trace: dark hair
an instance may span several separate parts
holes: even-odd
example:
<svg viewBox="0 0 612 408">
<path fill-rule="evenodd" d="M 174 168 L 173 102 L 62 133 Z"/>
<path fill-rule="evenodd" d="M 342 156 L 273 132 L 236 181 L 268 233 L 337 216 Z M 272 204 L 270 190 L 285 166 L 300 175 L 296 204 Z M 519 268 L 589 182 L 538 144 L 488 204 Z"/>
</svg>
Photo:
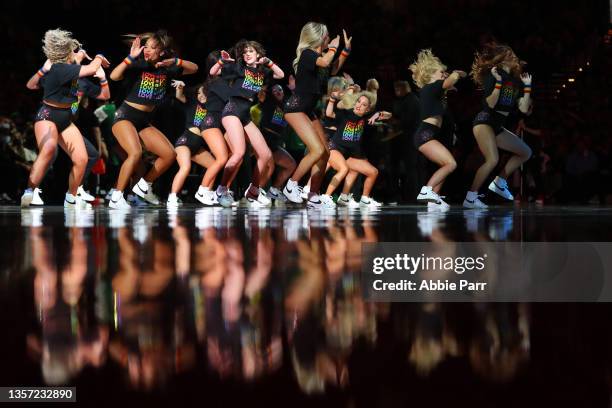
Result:
<svg viewBox="0 0 612 408">
<path fill-rule="evenodd" d="M 266 52 L 264 48 L 261 44 L 256 41 L 247 40 L 245 39 L 241 39 L 230 49 L 229 53 L 238 61 L 243 61 L 243 56 L 244 50 L 249 47 L 251 47 L 262 57 L 266 57 Z"/>
<path fill-rule="evenodd" d="M 524 61 L 520 61 L 512 49 L 512 48 L 507 45 L 492 41 L 485 44 L 482 50 L 475 53 L 475 59 L 472 65 L 472 69 L 471 74 L 474 81 L 479 87 L 482 87 L 486 76 L 493 67 L 499 66 L 504 62 L 511 60 L 517 61 L 511 66 L 510 74 L 518 79 L 522 72 L 522 67 L 526 64 Z"/>
</svg>

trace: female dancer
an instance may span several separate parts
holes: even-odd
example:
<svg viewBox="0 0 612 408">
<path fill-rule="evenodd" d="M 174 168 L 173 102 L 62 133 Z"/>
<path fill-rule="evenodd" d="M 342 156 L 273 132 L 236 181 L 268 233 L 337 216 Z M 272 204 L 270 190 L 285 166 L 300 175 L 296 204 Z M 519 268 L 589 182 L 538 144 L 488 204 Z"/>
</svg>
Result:
<svg viewBox="0 0 612 408">
<path fill-rule="evenodd" d="M 221 205 L 225 207 L 231 206 L 233 199 L 228 191 L 231 183 L 237 174 L 246 150 L 245 137 L 245 132 L 254 150 L 257 161 L 251 184 L 244 195 L 250 203 L 260 206 L 268 206 L 272 203 L 267 197 L 265 191 L 261 188 L 266 182 L 268 164 L 272 157 L 272 153 L 267 145 L 263 136 L 250 117 L 250 108 L 256 96 L 272 75 L 274 79 L 284 79 L 284 72 L 265 55 L 265 51 L 261 45 L 254 41 L 241 40 L 232 49 L 236 62 L 232 59 L 226 60 L 221 59 L 210 70 L 211 75 L 222 74 L 222 79 L 232 81 L 230 94 L 230 98 L 224 108 L 222 116 L 222 124 L 227 131 L 231 154 L 225 166 L 221 183 L 217 190 L 218 200 Z"/>
<path fill-rule="evenodd" d="M 206 150 L 207 147 L 199 129 L 205 118 L 207 113 L 205 107 L 207 90 L 205 89 L 205 85 L 198 86 L 194 95 L 184 93 L 185 84 L 180 81 L 173 81 L 172 86 L 176 88 L 175 98 L 184 104 L 184 109 L 186 124 L 184 133 L 175 141 L 175 149 L 179 169 L 173 180 L 170 193 L 167 200 L 167 208 L 176 208 L 180 205 L 180 201 L 177 195 L 182 188 L 191 168 L 191 160 L 207 169 L 214 162 L 214 158 L 209 151 Z"/>
<path fill-rule="evenodd" d="M 144 34 L 135 38 L 132 43 L 130 54 L 110 73 L 110 78 L 116 82 L 125 79 L 131 84 L 127 97 L 116 113 L 112 131 L 120 145 L 127 152 L 127 157 L 121 167 L 115 189 L 111 195 L 109 207 L 119 209 L 130 209 L 123 195 L 132 175 L 142 156 L 141 140 L 147 150 L 158 156 L 150 171 L 134 185 L 133 192 L 155 206 L 159 201 L 152 191 L 152 183 L 171 166 L 176 156 L 171 144 L 165 136 L 150 123 L 153 110 L 163 102 L 172 79 L 177 76 L 196 73 L 198 69 L 196 64 L 174 56 L 171 37 L 163 29 L 154 33 Z M 145 45 L 141 47 L 141 39 L 145 40 Z M 143 54 L 144 58 L 139 58 Z"/>
<path fill-rule="evenodd" d="M 58 29 L 46 31 L 43 41 L 43 49 L 48 61 L 28 82 L 26 86 L 30 89 L 38 89 L 40 85 L 44 90 L 43 103 L 35 118 L 34 130 L 40 152 L 32 166 L 27 187 L 21 199 L 21 206 L 44 205 L 39 186 L 55 153 L 58 143 L 71 158 L 73 165 L 69 178 L 69 189 L 65 197 L 64 206 L 68 208 L 86 208 L 86 203 L 76 195 L 78 188 L 81 183 L 87 162 L 87 154 L 81 133 L 71 120 L 71 106 L 77 99 L 78 80 L 82 77 L 93 76 L 101 66 L 108 67 L 109 64 L 105 57 L 99 54 L 89 64 L 82 66 L 74 63 L 76 54 L 85 52 L 79 51 L 80 43 L 72 37 L 70 32 Z"/>
<path fill-rule="evenodd" d="M 281 203 L 288 201 L 281 190 L 283 186 L 294 171 L 296 166 L 296 163 L 292 156 L 281 146 L 283 136 L 287 123 L 284 119 L 284 113 L 283 108 L 285 100 L 283 86 L 276 84 L 266 94 L 264 102 L 262 104 L 262 112 L 260 124 L 260 128 L 268 146 L 272 152 L 272 158 L 269 163 L 268 168 L 268 179 L 271 179 L 276 164 L 281 168 L 276 177 L 269 190 L 269 197 Z"/>
<path fill-rule="evenodd" d="M 440 166 L 423 187 L 417 197 L 418 201 L 433 203 L 427 207 L 433 206 L 443 210 L 448 210 L 449 206 L 438 194 L 446 177 L 456 168 L 456 162 L 452 155 L 438 139 L 443 120 L 442 118 L 446 110 L 445 92 L 453 87 L 458 80 L 468 75 L 463 71 L 453 71 L 450 75 L 446 73 L 447 67 L 434 55 L 430 49 L 419 51 L 417 59 L 410 67 L 414 81 L 420 89 L 420 99 L 421 122 L 414 136 L 414 141 L 418 150 L 427 158 Z"/>
<path fill-rule="evenodd" d="M 312 169 L 312 178 L 311 191 L 318 192 L 320 188 L 329 154 L 325 140 L 325 133 L 314 111 L 315 106 L 320 97 L 321 87 L 317 72 L 317 67 L 327 68 L 331 63 L 339 45 L 339 35 L 330 42 L 327 27 L 322 23 L 309 22 L 302 28 L 293 66 L 296 73 L 296 87 L 294 93 L 285 104 L 285 119 L 307 147 L 308 152 L 300 162 L 292 176 L 287 182 L 283 192 L 289 200 L 295 203 L 302 203 L 301 188 L 298 184 L 299 180 Z M 315 193 L 308 201 L 308 207 L 313 208 L 321 208 L 325 206 Z M 320 55 L 323 49 L 328 49 L 324 56 Z"/>
<path fill-rule="evenodd" d="M 495 43 L 488 43 L 482 51 L 477 53 L 473 64 L 471 73 L 474 81 L 484 91 L 483 100 L 483 110 L 478 113 L 473 123 L 473 132 L 479 147 L 484 157 L 485 161 L 477 171 L 470 189 L 467 193 L 463 205 L 469 208 L 484 208 L 488 207 L 479 198 L 478 192 L 487 178 L 497 165 L 498 161 L 498 148 L 514 153 L 500 173 L 489 185 L 489 190 L 508 200 L 513 200 L 513 196 L 508 189 L 506 178 L 531 156 L 531 149 L 515 134 L 503 127 L 507 117 L 517 106 L 521 112 L 528 113 L 531 103 L 531 75 L 522 72 L 522 64 L 509 46 Z"/>
<path fill-rule="evenodd" d="M 334 112 L 334 105 L 337 100 L 337 92 L 330 97 L 326 110 L 326 116 L 336 119 L 337 130 L 330 142 L 330 153 L 329 164 L 336 172 L 329 185 L 325 194 L 320 196 L 322 201 L 326 202 L 327 206 L 331 207 L 335 206 L 331 196 L 339 184 L 344 180 L 344 185 L 341 196 L 338 200 L 338 206 L 349 206 L 350 199 L 349 194 L 358 174 L 363 174 L 366 178 L 364 184 L 362 196 L 359 203 L 361 207 L 375 208 L 382 205 L 369 197 L 379 172 L 364 156 L 361 149 L 361 139 L 366 123 L 372 124 L 377 120 L 388 120 L 392 115 L 388 112 L 379 112 L 366 116 L 376 102 L 375 94 L 368 92 L 361 92 L 343 99 L 343 105 L 349 109 L 338 109 Z"/>
</svg>

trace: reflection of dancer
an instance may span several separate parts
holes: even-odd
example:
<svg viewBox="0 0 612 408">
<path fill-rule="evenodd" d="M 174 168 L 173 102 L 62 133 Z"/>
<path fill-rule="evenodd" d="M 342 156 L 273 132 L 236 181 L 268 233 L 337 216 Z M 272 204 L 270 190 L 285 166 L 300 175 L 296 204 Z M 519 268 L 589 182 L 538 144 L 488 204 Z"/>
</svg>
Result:
<svg viewBox="0 0 612 408">
<path fill-rule="evenodd" d="M 478 192 L 489 175 L 496 167 L 499 159 L 498 148 L 514 153 L 500 173 L 489 185 L 488 189 L 508 200 L 513 200 L 513 196 L 508 189 L 506 178 L 531 156 L 531 149 L 515 134 L 503 127 L 508 116 L 517 106 L 522 113 L 528 113 L 531 103 L 531 75 L 522 72 L 521 62 L 509 46 L 492 43 L 486 45 L 482 51 L 477 53 L 472 68 L 472 76 L 477 85 L 484 90 L 483 110 L 478 113 L 473 123 L 473 132 L 479 147 L 484 157 L 485 161 L 477 171 L 470 189 L 467 193 L 463 206 L 470 208 L 486 208 L 487 206 L 479 200 Z"/>
<path fill-rule="evenodd" d="M 198 69 L 197 65 L 174 56 L 171 37 L 164 30 L 153 33 L 144 34 L 135 38 L 131 46 L 130 54 L 110 74 L 111 79 L 115 81 L 125 80 L 129 83 L 130 89 L 124 102 L 116 113 L 112 131 L 121 146 L 128 155 L 122 166 L 109 204 L 110 208 L 130 209 L 123 195 L 132 175 L 142 156 L 141 140 L 146 149 L 158 156 L 153 166 L 146 175 L 134 185 L 133 192 L 151 204 L 159 204 L 158 198 L 153 194 L 152 183 L 172 165 L 176 156 L 171 144 L 162 132 L 150 124 L 152 113 L 156 107 L 162 103 L 174 77 L 195 73 Z M 141 38 L 147 41 L 141 47 Z"/>
<path fill-rule="evenodd" d="M 446 73 L 447 67 L 429 50 L 422 50 L 418 55 L 417 59 L 410 67 L 413 78 L 420 89 L 421 122 L 414 136 L 415 144 L 420 152 L 427 158 L 441 167 L 431 176 L 426 185 L 422 187 L 417 200 L 423 202 L 430 202 L 434 204 L 440 209 L 448 209 L 449 207 L 438 194 L 446 178 L 456 167 L 456 161 L 446 147 L 439 141 L 443 119 L 447 106 L 445 98 L 446 91 L 454 87 L 456 82 L 467 75 L 465 72 L 455 70 L 450 75 Z"/>
<path fill-rule="evenodd" d="M 27 187 L 21 199 L 21 205 L 25 207 L 32 205 L 44 205 L 39 186 L 54 156 L 58 143 L 74 163 L 69 178 L 69 190 L 66 194 L 64 206 L 71 208 L 83 208 L 87 204 L 76 195 L 83 178 L 87 163 L 87 154 L 81 133 L 72 122 L 71 105 L 77 101 L 78 82 L 81 77 L 93 76 L 102 65 L 108 66 L 108 61 L 101 55 L 97 55 L 92 62 L 84 66 L 74 63 L 78 56 L 80 62 L 86 53 L 82 50 L 78 51 L 80 43 L 71 37 L 71 32 L 56 29 L 45 32 L 43 51 L 48 59 L 42 68 L 26 83 L 29 89 L 44 88 L 43 103 L 35 118 L 34 131 L 40 153 L 32 166 Z"/>
</svg>

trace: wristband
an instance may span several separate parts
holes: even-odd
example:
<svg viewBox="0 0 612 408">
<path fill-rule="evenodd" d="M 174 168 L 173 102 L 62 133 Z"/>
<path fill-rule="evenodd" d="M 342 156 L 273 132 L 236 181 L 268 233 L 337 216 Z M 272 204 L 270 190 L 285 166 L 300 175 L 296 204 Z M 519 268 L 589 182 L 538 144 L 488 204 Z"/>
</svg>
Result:
<svg viewBox="0 0 612 408">
<path fill-rule="evenodd" d="M 271 68 L 276 64 L 271 60 L 269 60 L 269 63 L 265 65 L 269 68 Z"/>
<path fill-rule="evenodd" d="M 49 71 L 46 71 L 42 68 L 41 68 L 37 71 L 37 75 L 40 77 L 42 77 Z"/>
<path fill-rule="evenodd" d="M 524 89 L 524 93 L 527 94 L 531 92 L 531 86 L 525 86 Z"/>
<path fill-rule="evenodd" d="M 127 64 L 125 65 L 131 65 L 134 61 L 135 63 L 135 59 L 129 55 L 122 61 Z"/>
<path fill-rule="evenodd" d="M 181 67 L 183 64 L 183 59 L 177 57 L 176 59 L 175 57 L 175 65 L 179 67 Z"/>
<path fill-rule="evenodd" d="M 337 52 L 337 48 L 335 47 L 328 47 L 328 51 L 332 51 L 331 52 L 335 53 Z"/>
<path fill-rule="evenodd" d="M 502 83 L 500 82 L 496 82 L 495 87 L 495 89 L 501 89 L 502 87 Z"/>
<path fill-rule="evenodd" d="M 221 66 L 225 65 L 224 64 L 223 60 L 221 59 L 220 58 L 217 62 L 217 64 L 219 64 Z"/>
<path fill-rule="evenodd" d="M 101 79 L 100 82 L 100 86 L 103 87 L 108 86 L 108 81 L 105 79 Z"/>
<path fill-rule="evenodd" d="M 341 53 L 341 56 L 348 57 L 350 55 L 351 49 L 349 48 L 344 48 Z"/>
</svg>

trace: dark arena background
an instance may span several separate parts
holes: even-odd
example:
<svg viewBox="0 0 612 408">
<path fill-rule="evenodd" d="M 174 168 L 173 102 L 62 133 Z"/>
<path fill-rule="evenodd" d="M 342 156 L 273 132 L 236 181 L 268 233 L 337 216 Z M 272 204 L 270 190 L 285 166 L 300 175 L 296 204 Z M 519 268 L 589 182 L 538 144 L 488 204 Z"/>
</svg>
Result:
<svg viewBox="0 0 612 408">
<path fill-rule="evenodd" d="M 3 1 L 0 14 L 0 31 L 3 42 L 0 64 L 0 387 L 75 387 L 76 404 L 86 406 L 180 406 L 459 407 L 610 407 L 612 402 L 612 306 L 606 302 L 423 302 L 369 302 L 362 285 L 365 258 L 362 244 L 430 242 L 449 249 L 462 242 L 488 244 L 548 242 L 612 242 L 611 2 L 605 1 L 430 0 L 308 1 L 187 1 L 147 2 L 70 0 L 41 2 Z M 118 211 L 107 207 L 125 155 L 112 132 L 112 119 L 99 114 L 119 109 L 129 91 L 124 81 L 110 81 L 110 73 L 131 51 L 126 35 L 165 29 L 174 39 L 178 57 L 198 64 L 198 73 L 181 78 L 189 91 L 207 79 L 207 56 L 213 50 L 229 50 L 239 39 L 257 40 L 286 76 L 278 82 L 289 96 L 288 80 L 302 27 L 309 21 L 325 23 L 332 39 L 339 34 L 341 54 L 344 29 L 352 39 L 350 54 L 338 74 L 365 88 L 370 78 L 378 81 L 376 109 L 393 113 L 391 120 L 366 127 L 362 141 L 363 154 L 379 172 L 371 194 L 382 207 L 354 206 L 312 211 L 304 205 L 276 202 L 270 207 L 252 207 L 244 197 L 257 162 L 249 148 L 232 187 L 238 204 L 229 208 L 201 205 L 194 197 L 205 170 L 194 163 L 178 195 L 184 204 L 176 209 L 165 205 L 179 165 L 173 164 L 151 187 L 162 203 L 153 206 L 131 193 L 135 177 L 124 195 L 132 209 Z M 447 93 L 447 147 L 457 163 L 440 192 L 451 209 L 436 211 L 415 199 L 436 168 L 412 143 L 419 113 L 398 90 L 407 81 L 412 95 L 421 96 L 409 69 L 420 50 L 430 48 L 451 71 L 470 71 L 475 53 L 493 40 L 511 47 L 533 77 L 531 115 L 511 112 L 504 125 L 530 147 L 532 155 L 506 180 L 514 200 L 505 200 L 486 188 L 511 156 L 500 149 L 498 165 L 484 185 L 486 209 L 467 209 L 462 204 L 475 172 L 484 162 L 471 125 L 482 106 L 483 93 L 468 76 Z M 39 150 L 33 124 L 44 94 L 25 85 L 45 62 L 41 44 L 46 31 L 57 28 L 69 30 L 91 57 L 102 52 L 109 61 L 110 100 L 82 103 L 75 123 L 102 153 L 101 160 L 82 184 L 95 198 L 92 208 L 63 208 L 72 162 L 61 149 L 40 185 L 45 206 L 19 206 Z M 173 145 L 185 129 L 184 113 L 171 88 L 151 120 Z M 306 153 L 304 144 L 288 125 L 281 144 L 298 163 Z M 574 300 L 595 280 L 587 267 L 575 270 Z M 361 197 L 365 177 L 359 176 L 351 193 Z M 142 155 L 143 172 L 152 166 L 155 156 Z M 333 181 L 333 169 L 323 179 L 323 190 Z M 500 261 L 520 268 L 520 262 L 509 257 Z"/>
</svg>

